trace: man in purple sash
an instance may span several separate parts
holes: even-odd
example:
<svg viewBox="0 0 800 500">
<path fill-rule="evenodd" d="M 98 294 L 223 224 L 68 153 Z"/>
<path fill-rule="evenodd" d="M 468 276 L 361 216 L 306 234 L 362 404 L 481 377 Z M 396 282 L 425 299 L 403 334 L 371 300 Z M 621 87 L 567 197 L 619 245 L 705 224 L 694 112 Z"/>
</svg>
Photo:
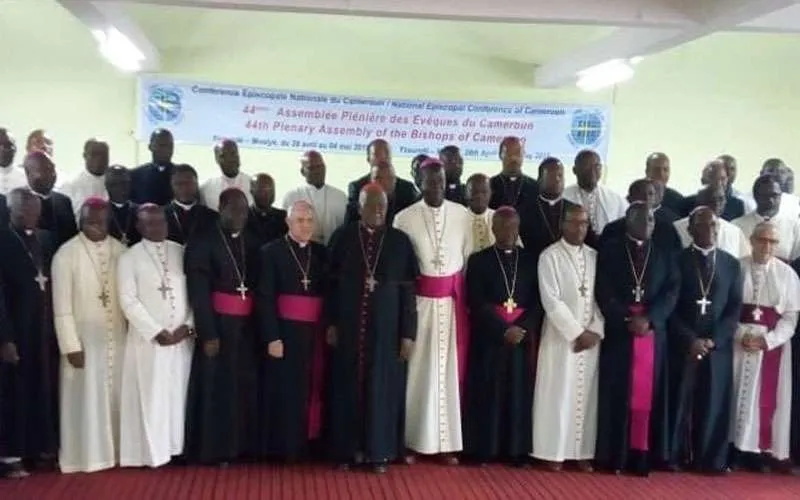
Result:
<svg viewBox="0 0 800 500">
<path fill-rule="evenodd" d="M 310 442 L 320 437 L 321 430 L 325 343 L 324 332 L 323 298 L 328 282 L 326 271 L 327 252 L 324 246 L 312 241 L 316 223 L 314 207 L 306 201 L 297 201 L 289 207 L 287 219 L 288 234 L 267 244 L 261 249 L 257 312 L 266 365 L 262 407 L 262 426 L 269 429 L 262 437 L 262 452 L 293 462 L 306 453 Z"/>
<path fill-rule="evenodd" d="M 792 469 L 788 462 L 790 450 L 792 382 L 792 350 L 791 339 L 795 333 L 800 307 L 800 280 L 790 267 L 775 256 L 783 235 L 773 223 L 763 222 L 756 225 L 750 237 L 752 256 L 741 260 L 743 279 L 743 304 L 734 346 L 733 385 L 733 424 L 731 430 L 731 441 L 735 447 L 733 465 L 764 472 L 774 469 L 788 474 Z"/>
<path fill-rule="evenodd" d="M 617 472 L 627 469 L 638 475 L 647 476 L 652 462 L 664 464 L 669 458 L 668 427 L 667 332 L 666 323 L 675 306 L 679 283 L 671 248 L 657 245 L 651 238 L 654 227 L 654 218 L 646 202 L 633 202 L 626 212 L 626 235 L 605 241 L 599 251 L 595 291 L 597 300 L 605 319 L 605 337 L 600 349 L 598 427 L 595 457 L 599 467 Z"/>
</svg>

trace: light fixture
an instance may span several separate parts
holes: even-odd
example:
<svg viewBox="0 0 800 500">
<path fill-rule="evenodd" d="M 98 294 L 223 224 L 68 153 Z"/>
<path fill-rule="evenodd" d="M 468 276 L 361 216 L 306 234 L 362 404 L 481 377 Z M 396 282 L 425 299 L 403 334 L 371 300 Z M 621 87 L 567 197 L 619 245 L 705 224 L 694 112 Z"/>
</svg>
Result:
<svg viewBox="0 0 800 500">
<path fill-rule="evenodd" d="M 146 57 L 142 51 L 126 36 L 113 26 L 106 29 L 93 29 L 92 34 L 98 42 L 100 54 L 113 65 L 122 71 L 127 72 L 137 72 L 141 70 Z"/>
<path fill-rule="evenodd" d="M 578 78 L 576 86 L 585 92 L 592 92 L 626 81 L 631 79 L 634 74 L 634 70 L 633 66 L 639 63 L 643 59 L 640 57 L 636 57 L 629 59 L 613 59 L 580 71 L 576 74 Z"/>
</svg>

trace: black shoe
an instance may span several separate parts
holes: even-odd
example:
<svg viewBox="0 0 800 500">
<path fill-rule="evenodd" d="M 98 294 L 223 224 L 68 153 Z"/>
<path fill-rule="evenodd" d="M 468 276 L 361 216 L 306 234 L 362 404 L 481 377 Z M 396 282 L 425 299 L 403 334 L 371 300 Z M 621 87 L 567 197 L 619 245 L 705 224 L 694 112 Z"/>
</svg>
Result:
<svg viewBox="0 0 800 500">
<path fill-rule="evenodd" d="M 381 462 L 379 463 L 375 463 L 371 464 L 370 468 L 373 473 L 376 474 L 385 474 L 388 470 L 388 464 L 385 462 Z"/>
<path fill-rule="evenodd" d="M 351 464 L 348 462 L 341 462 L 336 465 L 336 469 L 340 471 L 350 471 L 351 469 Z"/>
<path fill-rule="evenodd" d="M 649 477 L 650 471 L 650 465 L 647 453 L 639 451 L 631 452 L 629 459 L 628 469 L 633 474 L 640 477 Z"/>
</svg>

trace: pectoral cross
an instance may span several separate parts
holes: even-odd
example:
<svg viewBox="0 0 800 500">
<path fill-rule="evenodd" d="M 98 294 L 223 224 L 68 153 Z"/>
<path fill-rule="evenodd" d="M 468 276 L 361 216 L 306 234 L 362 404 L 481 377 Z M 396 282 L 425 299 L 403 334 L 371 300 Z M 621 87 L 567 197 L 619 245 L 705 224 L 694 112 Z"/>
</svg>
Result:
<svg viewBox="0 0 800 500">
<path fill-rule="evenodd" d="M 582 282 L 580 286 L 578 289 L 580 293 L 581 297 L 586 297 L 587 289 L 586 285 L 583 283 Z"/>
<path fill-rule="evenodd" d="M 763 312 L 760 308 L 756 307 L 752 312 L 752 316 L 755 321 L 759 322 L 763 314 Z"/>
<path fill-rule="evenodd" d="M 303 286 L 304 290 L 304 291 L 308 291 L 308 288 L 311 282 L 309 278 L 304 276 L 304 278 L 300 281 Z"/>
<path fill-rule="evenodd" d="M 160 287 L 156 289 L 161 292 L 162 296 L 162 300 L 167 298 L 167 292 L 172 290 L 172 288 L 167 286 L 165 282 L 163 280 Z"/>
<path fill-rule="evenodd" d="M 369 275 L 366 281 L 366 284 L 370 292 L 374 292 L 375 287 L 378 283 L 378 282 L 374 277 L 373 275 Z"/>
<path fill-rule="evenodd" d="M 712 302 L 709 300 L 704 296 L 703 297 L 695 302 L 699 306 L 700 310 L 700 315 L 702 316 L 706 315 L 707 311 L 707 306 L 711 305 Z"/>
<path fill-rule="evenodd" d="M 43 293 L 46 289 L 46 285 L 49 280 L 49 278 L 48 278 L 42 274 L 41 270 L 39 270 L 38 273 L 34 279 L 35 282 L 37 282 L 40 289 Z"/>
<path fill-rule="evenodd" d="M 127 247 L 129 243 L 129 241 L 127 235 L 123 234 L 121 239 L 121 243 L 125 246 Z"/>
<path fill-rule="evenodd" d="M 439 267 L 444 265 L 444 263 L 442 259 L 441 259 L 439 255 L 437 255 L 431 262 L 434 266 Z"/>
<path fill-rule="evenodd" d="M 98 298 L 101 302 L 104 308 L 108 307 L 109 301 L 110 301 L 110 297 L 107 291 L 104 286 L 101 292 L 98 296 Z"/>
<path fill-rule="evenodd" d="M 246 300 L 247 296 L 248 288 L 245 284 L 244 282 L 241 282 L 239 286 L 235 289 L 240 293 L 241 299 L 242 301 Z"/>
<path fill-rule="evenodd" d="M 512 314 L 517 307 L 517 303 L 514 301 L 513 297 L 508 297 L 506 301 L 502 304 L 505 309 L 508 314 Z"/>
<path fill-rule="evenodd" d="M 632 291 L 632 292 L 634 296 L 634 300 L 636 303 L 640 303 L 642 299 L 642 291 L 643 293 L 641 286 L 637 285 L 636 286 Z"/>
</svg>

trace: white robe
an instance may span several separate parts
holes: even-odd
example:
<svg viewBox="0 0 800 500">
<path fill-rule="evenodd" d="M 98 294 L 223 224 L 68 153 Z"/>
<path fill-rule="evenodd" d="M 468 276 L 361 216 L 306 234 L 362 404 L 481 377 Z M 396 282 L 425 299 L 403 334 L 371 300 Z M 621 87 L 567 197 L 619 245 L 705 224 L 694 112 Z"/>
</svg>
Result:
<svg viewBox="0 0 800 500">
<path fill-rule="evenodd" d="M 576 184 L 564 189 L 563 198 L 574 203 L 584 206 L 588 213 L 593 232 L 598 235 L 602 234 L 604 227 L 609 223 L 625 216 L 628 204 L 624 197 L 607 187 L 600 185 L 597 186 L 594 192 L 590 194 L 584 191 Z"/>
<path fill-rule="evenodd" d="M 291 205 L 298 201 L 306 201 L 314 207 L 317 216 L 313 238 L 314 241 L 327 245 L 332 235 L 345 221 L 347 206 L 347 196 L 343 191 L 327 184 L 319 189 L 311 185 L 307 184 L 287 193 L 284 198 L 283 203 L 284 210 L 288 210 Z"/>
<path fill-rule="evenodd" d="M 789 217 L 783 216 L 779 213 L 767 221 L 771 222 L 778 229 L 779 237 L 779 243 L 775 252 L 775 256 L 782 260 L 790 262 L 800 256 L 800 220 L 796 217 Z M 756 212 L 754 211 L 736 219 L 732 223 L 741 229 L 748 243 L 753 231 L 758 224 L 767 220 Z"/>
<path fill-rule="evenodd" d="M 717 238 L 717 247 L 738 259 L 745 257 L 750 255 L 750 247 L 749 240 L 738 226 L 721 218 L 717 217 L 716 219 L 718 231 Z M 687 217 L 673 223 L 684 247 L 689 247 L 692 243 L 692 239 L 689 233 L 689 218 Z"/>
<path fill-rule="evenodd" d="M 28 186 L 27 178 L 23 168 L 12 165 L 5 167 L 0 167 L 0 194 L 6 195 L 14 189 Z"/>
<path fill-rule="evenodd" d="M 800 198 L 794 194 L 786 193 L 782 193 L 781 198 L 781 202 L 779 210 L 779 216 L 793 218 L 800 217 Z"/>
<path fill-rule="evenodd" d="M 105 185 L 105 175 L 97 176 L 93 175 L 84 169 L 83 171 L 74 178 L 64 183 L 59 190 L 62 193 L 69 197 L 77 217 L 84 201 L 92 197 L 99 197 L 107 201 L 108 197 Z"/>
<path fill-rule="evenodd" d="M 432 454 L 455 452 L 463 449 L 462 438 L 455 311 L 453 298 L 430 298 L 417 296 L 418 325 L 415 348 L 408 364 L 406 404 L 406 428 L 405 437 L 407 447 L 419 453 Z M 421 274 L 428 276 L 449 276 L 461 272 L 472 249 L 471 231 L 466 230 L 471 222 L 467 208 L 447 200 L 439 209 L 432 209 L 422 200 L 397 213 L 393 225 L 408 235 L 418 257 Z M 441 243 L 437 253 L 436 241 Z M 433 264 L 437 258 L 443 262 Z"/>
<path fill-rule="evenodd" d="M 172 331 L 185 324 L 191 327 L 193 321 L 188 301 L 185 276 L 183 272 L 183 246 L 170 241 L 155 243 L 143 239 L 120 258 L 118 269 L 120 302 L 129 323 L 124 372 L 122 376 L 120 462 L 121 466 L 142 466 L 157 467 L 165 464 L 183 451 L 186 398 L 191 365 L 193 342 L 188 339 L 176 345 L 161 346 L 153 339 L 162 330 Z M 161 292 L 162 276 L 167 289 L 165 299 Z M 163 265 L 166 261 L 166 273 Z"/>
<path fill-rule="evenodd" d="M 116 268 L 118 258 L 126 249 L 121 243 L 110 237 L 100 243 L 94 243 L 79 234 L 64 244 L 54 256 L 52 267 L 53 307 L 56 334 L 61 354 L 60 434 L 61 438 L 59 458 L 62 473 L 91 472 L 114 467 L 118 461 L 119 413 L 119 391 L 125 339 L 125 322 L 116 294 L 117 285 Z M 84 351 L 85 364 L 83 369 L 73 368 L 66 359 L 66 353 Z M 105 308 L 99 299 L 102 291 L 101 282 L 107 282 L 108 304 Z"/>
<path fill-rule="evenodd" d="M 218 211 L 219 205 L 219 197 L 224 190 L 231 188 L 236 188 L 242 191 L 247 198 L 248 205 L 252 205 L 253 201 L 251 193 L 251 177 L 241 171 L 236 177 L 232 179 L 222 175 L 210 179 L 203 183 L 200 189 L 200 197 L 201 203 L 213 210 Z"/>
<path fill-rule="evenodd" d="M 591 330 L 603 336 L 604 332 L 604 321 L 594 297 L 597 252 L 588 246 L 580 248 L 568 244 L 562 239 L 545 249 L 538 260 L 540 296 L 545 314 L 538 357 L 533 409 L 533 445 L 531 455 L 542 460 L 561 462 L 568 460 L 589 460 L 594 457 L 597 426 L 598 370 L 599 346 L 579 353 L 573 353 L 574 340 L 585 330 Z M 585 272 L 586 297 L 582 297 L 579 290 Z"/>
<path fill-rule="evenodd" d="M 758 299 L 754 298 L 753 275 L 754 262 L 749 256 L 741 260 L 743 279 L 743 303 L 774 307 L 781 316 L 774 330 L 768 332 L 765 326 L 741 322 L 736 333 L 734 344 L 733 389 L 731 419 L 731 441 L 737 449 L 747 452 L 769 452 L 779 460 L 788 459 L 790 451 L 792 386 L 791 339 L 794 334 L 800 308 L 800 280 L 789 265 L 777 259 L 773 259 L 767 264 L 766 279 L 760 278 L 761 288 Z M 769 350 L 782 349 L 777 392 L 777 406 L 772 423 L 772 450 L 759 450 L 759 404 L 760 396 L 762 352 L 747 353 L 741 346 L 741 339 L 745 333 L 764 336 Z"/>
<path fill-rule="evenodd" d="M 472 232 L 472 249 L 471 253 L 475 253 L 489 246 L 495 245 L 495 237 L 492 228 L 493 209 L 487 208 L 483 214 L 476 214 L 468 209 L 469 219 L 469 224 L 465 230 Z M 476 224 L 479 224 L 483 222 L 486 233 L 486 246 L 480 249 L 480 243 L 478 240 L 478 236 L 476 233 Z"/>
</svg>

